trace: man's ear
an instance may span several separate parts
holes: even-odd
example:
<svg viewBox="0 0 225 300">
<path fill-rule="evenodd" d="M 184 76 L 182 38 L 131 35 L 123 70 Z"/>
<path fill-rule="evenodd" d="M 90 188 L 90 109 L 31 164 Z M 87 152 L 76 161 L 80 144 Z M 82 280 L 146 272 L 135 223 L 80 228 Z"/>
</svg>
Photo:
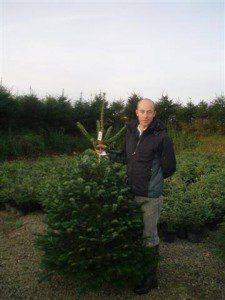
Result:
<svg viewBox="0 0 225 300">
<path fill-rule="evenodd" d="M 154 116 L 156 116 L 157 112 L 155 110 Z"/>
<path fill-rule="evenodd" d="M 138 110 L 136 108 L 136 112 L 135 110 L 136 113 L 137 118 L 138 116 Z"/>
</svg>

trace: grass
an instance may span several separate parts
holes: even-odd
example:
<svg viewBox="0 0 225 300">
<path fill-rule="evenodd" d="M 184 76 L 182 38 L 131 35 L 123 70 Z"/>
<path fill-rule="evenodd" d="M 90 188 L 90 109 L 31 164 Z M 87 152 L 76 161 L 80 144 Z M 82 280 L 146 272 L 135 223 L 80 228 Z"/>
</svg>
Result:
<svg viewBox="0 0 225 300">
<path fill-rule="evenodd" d="M 201 145 L 201 143 L 198 138 L 196 134 L 191 134 L 185 131 L 179 132 L 176 131 L 171 129 L 169 132 L 169 135 L 172 140 L 174 144 L 175 150 L 176 153 L 180 153 L 180 152 L 193 150 L 197 148 Z"/>
<path fill-rule="evenodd" d="M 196 133 L 192 133 L 184 131 L 178 132 L 173 130 L 169 130 L 169 135 L 173 141 L 175 148 L 175 152 L 178 154 L 185 151 L 192 152 L 224 154 L 225 152 L 225 136 L 220 134 L 211 134 L 206 136 L 203 134 Z"/>
<path fill-rule="evenodd" d="M 7 215 L 3 220 L 4 224 L 4 229 L 7 230 L 12 230 L 21 228 L 23 226 L 23 222 L 20 218 L 16 219 L 14 215 L 9 215 L 11 214 Z"/>
<path fill-rule="evenodd" d="M 224 135 L 220 135 L 216 134 L 215 135 L 205 136 L 200 136 L 199 139 L 200 143 L 199 150 L 201 152 L 211 153 L 224 154 L 225 152 L 225 137 Z"/>
</svg>

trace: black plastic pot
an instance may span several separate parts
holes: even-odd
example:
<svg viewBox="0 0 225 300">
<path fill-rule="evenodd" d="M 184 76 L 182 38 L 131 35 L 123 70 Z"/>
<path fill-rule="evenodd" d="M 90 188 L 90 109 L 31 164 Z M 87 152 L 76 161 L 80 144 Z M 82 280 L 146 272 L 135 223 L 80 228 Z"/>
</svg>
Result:
<svg viewBox="0 0 225 300">
<path fill-rule="evenodd" d="M 218 228 L 218 223 L 220 223 L 216 220 L 217 221 L 213 221 L 209 223 L 208 222 L 206 226 L 207 228 L 208 229 L 211 231 L 216 231 Z"/>
<path fill-rule="evenodd" d="M 27 213 L 28 212 L 24 209 L 17 209 L 17 214 L 20 216 L 25 216 Z"/>
<path fill-rule="evenodd" d="M 188 241 L 192 242 L 193 243 L 198 243 L 202 241 L 206 235 L 206 230 L 204 229 L 199 229 L 197 230 L 192 230 L 188 231 Z"/>
<path fill-rule="evenodd" d="M 177 237 L 181 239 L 186 239 L 187 237 L 187 232 L 186 228 L 181 228 L 183 227 L 177 229 Z"/>
<path fill-rule="evenodd" d="M 168 243 L 172 243 L 175 242 L 177 237 L 176 232 L 175 230 L 166 230 L 168 231 L 164 231 L 163 234 L 163 238 L 164 242 Z"/>
<path fill-rule="evenodd" d="M 5 203 L 5 209 L 6 211 L 10 211 L 11 209 L 11 205 L 9 203 Z"/>
<path fill-rule="evenodd" d="M 16 208 L 17 212 L 18 215 L 23 216 L 27 214 L 31 213 L 35 211 L 41 211 L 42 209 L 41 205 L 36 203 L 33 205 L 28 207 L 28 206 L 21 207 L 17 206 Z"/>
<path fill-rule="evenodd" d="M 5 210 L 5 204 L 1 202 L 0 203 L 0 210 Z"/>
</svg>

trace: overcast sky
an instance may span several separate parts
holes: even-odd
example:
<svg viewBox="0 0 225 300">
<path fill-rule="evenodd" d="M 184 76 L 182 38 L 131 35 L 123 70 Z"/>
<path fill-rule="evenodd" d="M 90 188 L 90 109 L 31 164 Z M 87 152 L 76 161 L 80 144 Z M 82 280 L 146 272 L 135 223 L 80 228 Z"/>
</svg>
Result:
<svg viewBox="0 0 225 300">
<path fill-rule="evenodd" d="M 40 98 L 47 94 L 58 95 L 64 90 L 66 95 L 73 99 L 79 98 L 81 91 L 86 100 L 99 91 L 107 93 L 107 100 L 112 101 L 120 99 L 127 99 L 132 92 L 157 100 L 162 94 L 168 93 L 170 98 L 186 103 L 190 98 L 195 104 L 202 100 L 210 101 L 217 95 L 224 94 L 224 44 L 225 14 L 223 1 L 86 1 L 20 1 L 0 0 L 1 32 L 1 56 L 0 75 L 2 83 L 20 94 L 29 92 L 30 85 Z"/>
</svg>

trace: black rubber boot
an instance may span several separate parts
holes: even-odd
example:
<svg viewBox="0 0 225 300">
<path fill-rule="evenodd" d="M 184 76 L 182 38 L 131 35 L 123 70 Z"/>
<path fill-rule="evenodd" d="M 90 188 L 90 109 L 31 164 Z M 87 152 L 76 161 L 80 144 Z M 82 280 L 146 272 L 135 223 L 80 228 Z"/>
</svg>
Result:
<svg viewBox="0 0 225 300">
<path fill-rule="evenodd" d="M 149 271 L 145 276 L 141 283 L 136 287 L 134 289 L 134 293 L 139 294 L 146 294 L 150 292 L 153 289 L 158 287 L 157 270 L 158 261 L 159 255 L 159 245 L 155 246 L 154 245 L 153 254 L 156 259 L 156 263 L 152 266 L 150 267 Z"/>
</svg>

